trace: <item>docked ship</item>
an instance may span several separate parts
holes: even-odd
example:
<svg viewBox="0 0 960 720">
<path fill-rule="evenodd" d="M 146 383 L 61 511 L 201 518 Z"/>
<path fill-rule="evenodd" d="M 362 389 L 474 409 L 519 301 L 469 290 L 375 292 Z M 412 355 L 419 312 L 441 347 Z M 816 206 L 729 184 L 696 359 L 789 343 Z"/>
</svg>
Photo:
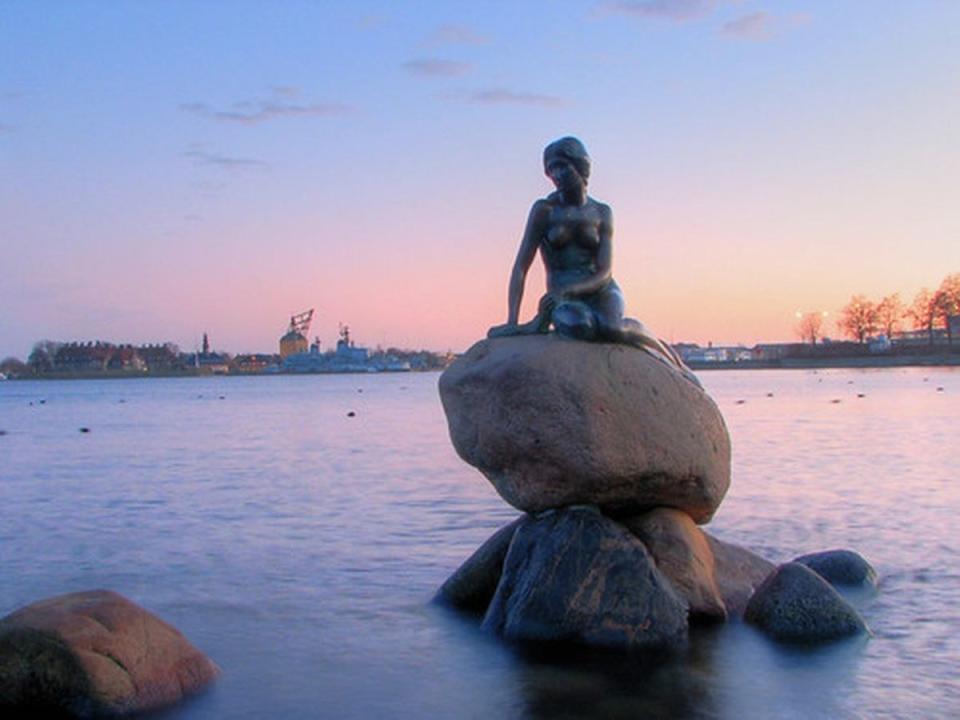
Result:
<svg viewBox="0 0 960 720">
<path fill-rule="evenodd" d="M 356 346 L 350 336 L 349 326 L 339 325 L 339 335 L 335 350 L 331 352 L 321 353 L 319 337 L 309 347 L 306 338 L 313 315 L 312 310 L 292 316 L 287 333 L 280 339 L 280 352 L 282 360 L 279 372 L 292 373 L 345 373 L 400 372 L 410 371 L 411 367 L 408 361 L 381 354 L 372 355 L 367 348 Z"/>
</svg>

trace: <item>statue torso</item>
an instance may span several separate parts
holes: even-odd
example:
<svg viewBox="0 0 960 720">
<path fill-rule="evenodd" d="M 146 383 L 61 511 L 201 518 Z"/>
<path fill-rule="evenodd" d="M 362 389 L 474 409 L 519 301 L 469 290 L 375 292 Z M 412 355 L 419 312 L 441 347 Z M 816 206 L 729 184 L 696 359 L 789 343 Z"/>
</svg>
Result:
<svg viewBox="0 0 960 720">
<path fill-rule="evenodd" d="M 556 289 L 591 275 L 596 271 L 596 261 L 600 240 L 600 229 L 604 217 L 601 205 L 591 198 L 582 206 L 562 205 L 555 194 L 545 199 L 549 209 L 548 218 L 540 243 L 541 254 L 547 271 L 547 283 L 550 288 Z"/>
</svg>

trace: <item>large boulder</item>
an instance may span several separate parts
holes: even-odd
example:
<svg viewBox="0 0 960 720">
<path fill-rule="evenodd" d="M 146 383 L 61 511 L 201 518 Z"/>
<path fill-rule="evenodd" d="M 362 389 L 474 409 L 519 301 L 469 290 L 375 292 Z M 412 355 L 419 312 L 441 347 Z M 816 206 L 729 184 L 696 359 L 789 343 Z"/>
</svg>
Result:
<svg viewBox="0 0 960 720">
<path fill-rule="evenodd" d="M 502 571 L 503 562 L 516 529 L 525 516 L 521 516 L 496 532 L 457 569 L 440 588 L 435 598 L 436 602 L 464 611 L 481 615 L 485 613 L 496 590 Z"/>
<path fill-rule="evenodd" d="M 687 630 L 687 610 L 640 541 L 623 526 L 601 515 L 595 508 L 580 507 L 547 512 L 538 517 L 524 519 L 515 532 L 503 565 L 502 576 L 483 622 L 483 628 L 513 640 L 567 642 L 624 649 L 672 646 L 685 641 Z"/>
<path fill-rule="evenodd" d="M 730 444 L 727 430 L 717 406 L 707 394 L 670 365 L 639 349 L 626 345 L 575 341 L 549 334 L 498 338 L 480 341 L 442 373 L 439 386 L 453 444 L 460 456 L 483 473 L 508 503 L 530 513 L 576 504 L 595 504 L 610 516 L 626 516 L 659 506 L 680 508 L 700 524 L 709 521 L 730 486 Z"/>
<path fill-rule="evenodd" d="M 727 613 L 715 576 L 715 560 L 706 536 L 684 512 L 669 508 L 658 508 L 650 512 L 620 521 L 642 542 L 653 557 L 659 570 L 667 577 L 675 590 L 688 607 L 691 620 L 722 621 L 726 619 Z"/>
<path fill-rule="evenodd" d="M 793 562 L 779 566 L 757 589 L 746 608 L 744 617 L 746 621 L 757 626 L 774 639 L 785 642 L 802 643 L 823 642 L 868 632 L 866 624 L 853 607 L 830 585 L 819 575 L 804 565 Z"/>
<path fill-rule="evenodd" d="M 748 603 L 755 591 L 761 584 L 776 568 L 774 564 L 753 552 L 737 545 L 719 540 L 705 532 L 704 536 L 709 544 L 714 560 L 714 576 L 729 617 L 742 617 Z"/>
<path fill-rule="evenodd" d="M 68 594 L 31 604 L 0 620 L 0 709 L 84 717 L 147 711 L 169 705 L 209 684 L 219 673 L 217 666 L 173 627 L 115 592 L 101 590 Z"/>
</svg>

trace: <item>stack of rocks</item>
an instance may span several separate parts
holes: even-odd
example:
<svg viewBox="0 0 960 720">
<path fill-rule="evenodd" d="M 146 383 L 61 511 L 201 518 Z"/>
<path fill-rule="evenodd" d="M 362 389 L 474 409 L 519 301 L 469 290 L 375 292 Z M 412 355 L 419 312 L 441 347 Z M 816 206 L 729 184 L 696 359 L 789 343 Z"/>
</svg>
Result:
<svg viewBox="0 0 960 720">
<path fill-rule="evenodd" d="M 440 377 L 440 392 L 453 444 L 460 456 L 483 473 L 502 497 L 525 514 L 493 535 L 442 585 L 437 598 L 460 609 L 482 614 L 484 628 L 510 639 L 560 641 L 626 648 L 672 645 L 685 639 L 690 622 L 717 621 L 743 616 L 756 588 L 776 570 L 773 564 L 745 549 L 713 538 L 698 527 L 712 518 L 730 485 L 730 440 L 723 418 L 713 399 L 676 369 L 647 353 L 626 345 L 570 341 L 551 334 L 487 339 L 476 344 Z"/>
</svg>

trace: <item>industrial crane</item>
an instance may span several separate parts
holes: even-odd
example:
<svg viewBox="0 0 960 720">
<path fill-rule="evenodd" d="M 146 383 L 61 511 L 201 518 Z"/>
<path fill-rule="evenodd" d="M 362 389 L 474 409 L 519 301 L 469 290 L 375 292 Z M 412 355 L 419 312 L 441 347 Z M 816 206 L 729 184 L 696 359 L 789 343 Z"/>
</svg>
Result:
<svg viewBox="0 0 960 720">
<path fill-rule="evenodd" d="M 308 335 L 314 312 L 312 308 L 308 310 L 291 316 L 290 321 L 290 326 L 288 332 L 294 332 L 299 334 L 306 338 Z"/>
</svg>

